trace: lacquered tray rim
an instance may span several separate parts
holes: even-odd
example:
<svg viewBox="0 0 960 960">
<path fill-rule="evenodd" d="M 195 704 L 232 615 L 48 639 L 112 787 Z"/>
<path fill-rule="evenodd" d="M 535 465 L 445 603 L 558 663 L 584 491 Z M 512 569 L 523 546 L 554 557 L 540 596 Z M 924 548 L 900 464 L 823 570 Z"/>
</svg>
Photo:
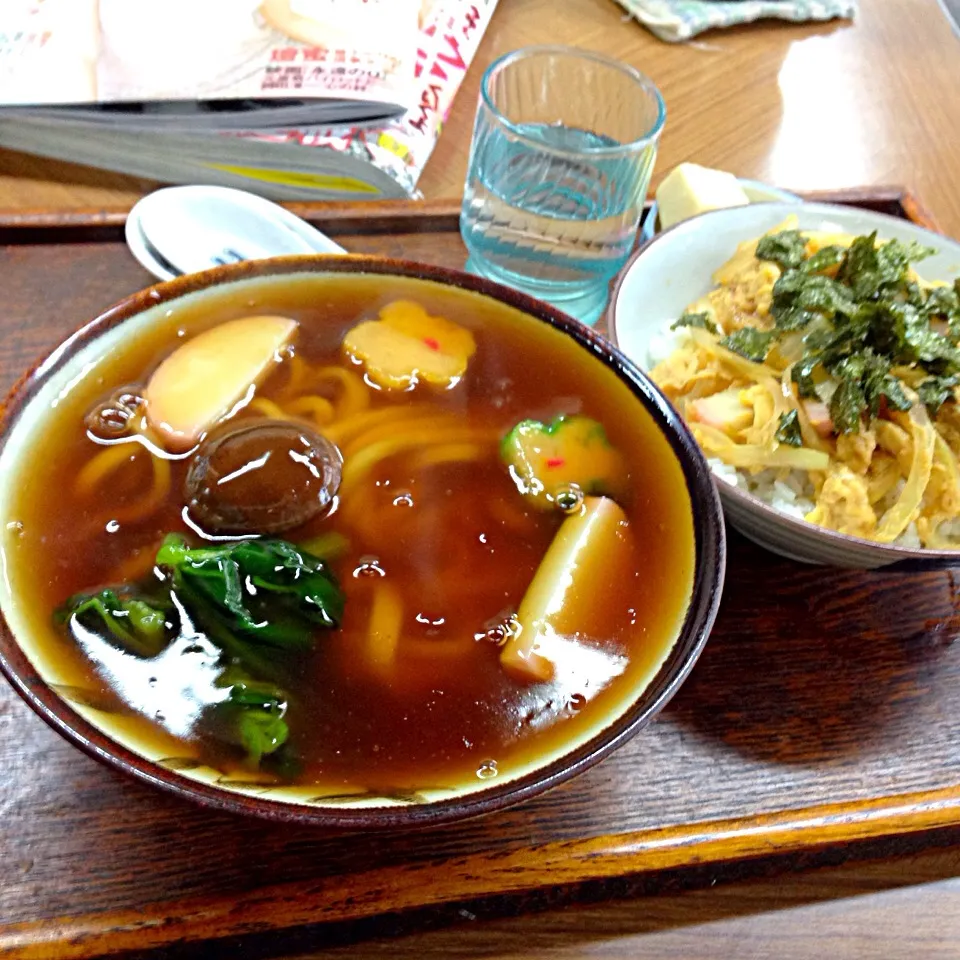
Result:
<svg viewBox="0 0 960 960">
<path fill-rule="evenodd" d="M 281 204 L 312 223 L 330 224 L 339 232 L 346 232 L 362 224 L 367 225 L 367 232 L 391 233 L 398 232 L 431 232 L 455 229 L 460 210 L 460 199 L 448 198 L 439 200 L 411 202 L 402 200 L 332 203 L 309 202 Z M 58 235 L 67 230 L 93 230 L 112 228 L 121 232 L 128 212 L 128 207 L 106 207 L 102 208 L 46 209 L 0 209 L 0 231 L 9 234 L 1 242 L 17 242 L 16 233 L 30 231 L 49 231 L 49 242 L 61 242 Z M 928 208 L 912 190 L 899 184 L 823 191 L 796 191 L 804 200 L 866 206 L 886 203 L 899 205 L 906 219 L 937 232 L 942 232 Z"/>
<path fill-rule="evenodd" d="M 360 920 L 381 915 L 385 899 L 392 913 L 496 895 L 513 895 L 540 889 L 548 875 L 552 887 L 662 871 L 788 854 L 960 827 L 960 783 L 936 789 L 779 810 L 738 818 L 717 819 L 622 833 L 603 833 L 589 837 L 468 855 L 451 867 L 446 858 L 424 864 L 417 885 L 405 884 L 406 867 L 398 866 L 308 881 L 279 884 L 229 897 L 167 901 L 135 910 L 97 912 L 0 926 L 0 956 L 65 958 L 159 949 L 174 943 L 189 944 L 269 930 L 291 930 L 320 923 Z M 286 204 L 296 213 L 337 233 L 383 234 L 457 231 L 458 199 L 424 203 L 397 201 L 339 204 Z M 126 209 L 0 211 L 0 244 L 81 242 L 102 239 L 121 241 Z M 804 199 L 864 206 L 897 205 L 905 219 L 939 232 L 936 221 L 913 192 L 897 185 L 836 191 L 800 192 Z"/>
</svg>

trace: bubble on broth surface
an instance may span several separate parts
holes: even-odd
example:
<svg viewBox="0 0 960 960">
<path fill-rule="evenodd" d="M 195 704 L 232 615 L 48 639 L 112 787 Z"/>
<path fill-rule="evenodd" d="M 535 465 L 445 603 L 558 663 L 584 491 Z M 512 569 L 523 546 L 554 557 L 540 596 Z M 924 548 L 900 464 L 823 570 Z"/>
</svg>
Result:
<svg viewBox="0 0 960 960">
<path fill-rule="evenodd" d="M 587 697 L 583 694 L 579 693 L 575 693 L 569 696 L 568 705 L 571 711 L 576 712 L 583 708 L 587 702 Z"/>
<path fill-rule="evenodd" d="M 383 577 L 386 573 L 377 557 L 373 556 L 364 556 L 360 558 L 358 565 L 353 572 L 353 578 L 368 577 Z"/>
<path fill-rule="evenodd" d="M 498 772 L 498 768 L 496 760 L 485 760 L 477 769 L 476 774 L 479 779 L 491 779 L 497 776 Z"/>
<path fill-rule="evenodd" d="M 584 494 L 581 488 L 575 484 L 569 484 L 558 488 L 554 494 L 554 501 L 556 505 L 562 512 L 570 514 L 578 511 L 583 504 Z"/>
</svg>

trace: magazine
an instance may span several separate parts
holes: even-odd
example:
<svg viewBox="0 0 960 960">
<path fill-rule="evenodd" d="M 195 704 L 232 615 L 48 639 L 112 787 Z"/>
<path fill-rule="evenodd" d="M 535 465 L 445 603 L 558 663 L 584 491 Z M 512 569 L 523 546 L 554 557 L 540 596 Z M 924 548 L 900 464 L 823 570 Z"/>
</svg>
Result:
<svg viewBox="0 0 960 960">
<path fill-rule="evenodd" d="M 409 105 L 421 16 L 428 8 L 418 0 L 4 0 L 0 7 L 0 105 L 60 116 L 75 114 L 110 125 L 186 128 L 223 128 L 251 122 L 251 116 L 267 111 L 275 122 L 331 122 L 395 116 Z"/>
<path fill-rule="evenodd" d="M 204 182 L 245 188 L 275 199 L 377 199 L 415 196 L 416 184 L 497 5 L 496 0 L 417 0 L 414 5 L 416 28 L 404 109 L 382 118 L 347 109 L 359 100 L 338 99 L 340 113 L 329 115 L 330 100 L 298 101 L 295 109 L 307 108 L 293 120 L 281 100 L 238 113 L 227 123 L 221 122 L 223 110 L 209 110 L 206 125 L 158 121 L 157 114 L 137 113 L 121 122 L 100 108 L 20 107 L 0 111 L 0 146 L 171 183 Z M 294 87 L 318 59 L 349 60 L 349 55 L 307 45 L 308 39 L 291 39 L 278 49 L 276 64 L 283 63 Z M 0 32 L 0 78 L 15 72 L 2 60 L 12 50 L 38 44 L 40 40 L 19 38 L 15 44 Z M 346 0 L 350 4 L 404 7 L 407 0 Z M 80 5 L 91 0 L 32 0 L 27 6 L 63 3 Z M 305 0 L 282 0 L 296 10 L 314 9 Z M 193 0 L 194 5 L 219 5 L 222 0 Z M 329 7 L 343 4 L 345 0 L 316 0 Z M 147 103 L 157 110 L 176 101 Z M 265 15 L 268 2 L 259 3 L 258 16 Z M 111 0 L 141 6 L 141 0 Z M 347 62 L 338 77 L 350 76 Z M 0 94 L 11 89 L 0 81 Z M 6 15 L 0 12 L 0 31 Z"/>
</svg>

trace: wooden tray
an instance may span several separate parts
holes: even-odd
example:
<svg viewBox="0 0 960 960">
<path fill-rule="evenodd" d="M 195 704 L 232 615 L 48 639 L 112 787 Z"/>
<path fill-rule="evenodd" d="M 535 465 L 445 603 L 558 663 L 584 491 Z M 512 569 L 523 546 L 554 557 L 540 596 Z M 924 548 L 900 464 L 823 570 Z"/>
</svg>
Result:
<svg viewBox="0 0 960 960">
<path fill-rule="evenodd" d="M 137 783 L 91 760 L 58 737 L 0 681 L 0 956 L 31 958 L 88 957 L 208 942 L 399 913 L 432 904 L 447 904 L 663 870 L 798 852 L 960 825 L 960 643 L 960 606 L 955 571 L 862 573 L 805 567 L 768 554 L 732 533 L 726 592 L 713 636 L 689 681 L 655 724 L 598 766 L 540 798 L 496 815 L 432 831 L 384 835 L 339 835 L 210 813 Z M 5 391 L 30 362 L 83 321 L 150 280 L 122 246 L 122 213 L 89 212 L 64 216 L 43 213 L 0 217 L 0 387 Z M 353 251 L 380 253 L 456 266 L 464 262 L 454 205 L 295 207 Z M 919 204 L 893 189 L 816 197 L 876 208 L 932 226 Z M 245 940 L 234 940 L 229 955 L 240 957 Z"/>
</svg>

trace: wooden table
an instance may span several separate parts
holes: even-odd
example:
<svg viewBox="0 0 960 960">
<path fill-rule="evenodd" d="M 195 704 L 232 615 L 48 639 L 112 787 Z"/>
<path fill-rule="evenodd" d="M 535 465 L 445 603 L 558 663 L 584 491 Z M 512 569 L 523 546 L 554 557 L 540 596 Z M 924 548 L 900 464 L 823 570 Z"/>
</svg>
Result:
<svg viewBox="0 0 960 960">
<path fill-rule="evenodd" d="M 658 82 L 669 107 L 658 172 L 662 173 L 686 158 L 801 191 L 906 182 L 927 203 L 945 231 L 960 237 L 960 183 L 957 179 L 956 140 L 960 126 L 960 43 L 934 0 L 862 0 L 859 22 L 803 25 L 766 24 L 709 34 L 684 47 L 662 44 L 637 25 L 624 22 L 613 0 L 503 0 L 420 187 L 429 200 L 459 195 L 481 66 L 504 50 L 531 43 L 568 42 L 606 51 L 639 67 Z M 915 839 L 910 850 L 875 845 L 859 852 L 868 859 L 839 866 L 812 865 L 800 873 L 785 873 L 776 863 L 755 865 L 744 879 L 707 872 L 649 879 L 642 884 L 575 891 L 536 904 L 548 910 L 513 918 L 509 914 L 532 904 L 505 901 L 444 912 L 436 930 L 408 924 L 337 931 L 337 940 L 362 939 L 351 947 L 324 942 L 283 949 L 284 956 L 419 957 L 730 957 L 895 957 L 913 953 L 926 958 L 957 957 L 960 943 L 960 845 L 920 849 Z M 0 209 L 127 207 L 153 185 L 147 182 L 0 151 Z"/>
<path fill-rule="evenodd" d="M 666 98 L 668 117 L 658 164 L 658 176 L 687 159 L 798 190 L 816 190 L 905 182 L 931 205 L 945 231 L 960 236 L 960 186 L 956 178 L 956 138 L 960 125 L 960 44 L 935 0 L 861 0 L 861 16 L 855 25 L 842 21 L 794 26 L 779 21 L 708 33 L 685 45 L 664 44 L 638 25 L 625 21 L 614 0 L 502 0 L 420 185 L 427 200 L 460 196 L 481 69 L 498 54 L 526 44 L 566 42 L 604 51 L 637 66 L 656 82 Z M 0 151 L 0 208 L 128 207 L 153 185 L 147 181 Z"/>
</svg>

